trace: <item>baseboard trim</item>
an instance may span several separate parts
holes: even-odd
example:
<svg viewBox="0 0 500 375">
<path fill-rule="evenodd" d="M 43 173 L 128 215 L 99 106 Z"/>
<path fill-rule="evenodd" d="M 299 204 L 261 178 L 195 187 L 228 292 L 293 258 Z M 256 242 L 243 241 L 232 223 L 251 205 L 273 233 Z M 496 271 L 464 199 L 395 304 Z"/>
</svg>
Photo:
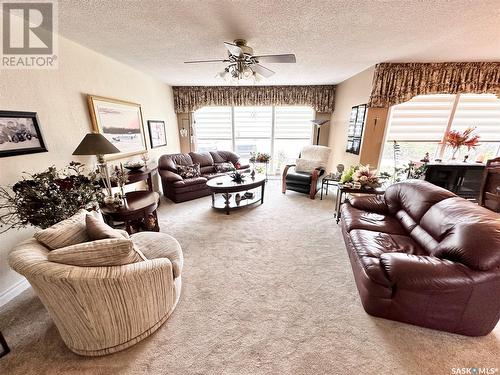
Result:
<svg viewBox="0 0 500 375">
<path fill-rule="evenodd" d="M 27 289 L 30 285 L 28 281 L 27 280 L 23 278 L 23 279 L 13 285 L 1 294 L 0 295 L 0 307 L 4 305 L 17 296 Z"/>
</svg>

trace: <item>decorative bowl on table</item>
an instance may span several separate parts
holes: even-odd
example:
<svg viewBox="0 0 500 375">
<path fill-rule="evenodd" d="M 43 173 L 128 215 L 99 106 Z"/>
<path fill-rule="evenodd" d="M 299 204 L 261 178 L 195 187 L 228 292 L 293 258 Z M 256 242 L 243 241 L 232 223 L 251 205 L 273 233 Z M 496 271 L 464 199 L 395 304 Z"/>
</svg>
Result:
<svg viewBox="0 0 500 375">
<path fill-rule="evenodd" d="M 127 169 L 131 171 L 136 171 L 144 167 L 144 163 L 141 161 L 129 161 L 131 162 L 126 162 L 123 166 Z"/>
</svg>

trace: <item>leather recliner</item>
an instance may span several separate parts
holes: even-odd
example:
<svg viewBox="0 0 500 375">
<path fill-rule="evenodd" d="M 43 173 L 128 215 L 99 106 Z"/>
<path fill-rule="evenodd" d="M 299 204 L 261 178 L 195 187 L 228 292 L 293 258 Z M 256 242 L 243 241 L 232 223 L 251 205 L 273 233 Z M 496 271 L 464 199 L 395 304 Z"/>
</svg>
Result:
<svg viewBox="0 0 500 375">
<path fill-rule="evenodd" d="M 342 230 L 360 297 L 365 311 L 371 315 L 444 331 L 471 336 L 485 335 L 492 331 L 500 317 L 500 216 L 441 188 L 421 180 L 411 180 L 390 186 L 383 196 L 366 196 L 351 198 L 341 207 Z"/>
<path fill-rule="evenodd" d="M 247 164 L 243 165 L 239 163 L 240 157 L 236 153 L 229 151 L 211 151 L 209 152 L 196 152 L 172 154 L 163 155 L 159 158 L 158 167 L 159 174 L 162 182 L 163 194 L 173 202 L 178 203 L 210 195 L 210 191 L 206 184 L 209 179 L 223 175 L 227 173 L 216 173 L 214 163 L 231 162 L 240 171 L 248 171 L 249 165 Z M 197 163 L 200 164 L 201 176 L 192 178 L 184 179 L 177 173 L 177 165 L 192 165 Z"/>
<path fill-rule="evenodd" d="M 304 147 L 301 151 L 297 164 L 290 164 L 285 166 L 282 177 L 282 193 L 285 194 L 286 190 L 290 190 L 305 194 L 308 194 L 310 199 L 315 199 L 316 192 L 320 189 L 322 180 L 331 150 L 330 148 L 323 146 L 309 145 Z M 310 170 L 300 170 L 300 162 L 305 160 L 307 161 L 308 166 L 314 166 L 314 168 Z"/>
</svg>

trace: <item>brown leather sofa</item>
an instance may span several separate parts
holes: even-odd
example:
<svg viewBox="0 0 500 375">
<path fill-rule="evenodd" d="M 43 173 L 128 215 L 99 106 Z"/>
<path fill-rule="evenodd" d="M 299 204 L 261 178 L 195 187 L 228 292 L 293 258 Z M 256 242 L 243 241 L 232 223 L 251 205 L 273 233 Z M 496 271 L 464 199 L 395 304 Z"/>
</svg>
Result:
<svg viewBox="0 0 500 375">
<path fill-rule="evenodd" d="M 492 331 L 500 318 L 500 216 L 441 188 L 419 179 L 391 185 L 382 197 L 366 196 L 352 198 L 342 206 L 342 229 L 358 290 L 365 310 L 371 315 L 439 330 L 471 336 L 485 335 Z"/>
<path fill-rule="evenodd" d="M 239 171 L 247 171 L 250 165 L 241 165 L 239 162 L 240 157 L 236 153 L 229 151 L 212 151 L 210 152 L 196 152 L 172 154 L 168 154 L 164 155 L 159 158 L 158 167 L 160 177 L 162 182 L 163 192 L 165 196 L 176 203 L 178 203 L 210 195 L 210 191 L 206 185 L 207 180 L 222 175 L 226 173 L 216 173 L 214 163 L 230 162 L 234 164 Z M 177 165 L 191 165 L 196 163 L 200 164 L 201 177 L 183 179 L 177 172 Z"/>
</svg>

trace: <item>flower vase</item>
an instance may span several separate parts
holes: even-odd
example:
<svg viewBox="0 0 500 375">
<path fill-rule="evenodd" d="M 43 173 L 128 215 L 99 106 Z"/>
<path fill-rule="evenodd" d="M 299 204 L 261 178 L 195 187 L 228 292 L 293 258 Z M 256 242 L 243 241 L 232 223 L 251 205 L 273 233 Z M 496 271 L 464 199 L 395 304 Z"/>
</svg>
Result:
<svg viewBox="0 0 500 375">
<path fill-rule="evenodd" d="M 460 148 L 458 147 L 456 147 L 452 149 L 452 155 L 451 160 L 454 161 L 457 159 L 457 155 L 459 151 Z"/>
</svg>

